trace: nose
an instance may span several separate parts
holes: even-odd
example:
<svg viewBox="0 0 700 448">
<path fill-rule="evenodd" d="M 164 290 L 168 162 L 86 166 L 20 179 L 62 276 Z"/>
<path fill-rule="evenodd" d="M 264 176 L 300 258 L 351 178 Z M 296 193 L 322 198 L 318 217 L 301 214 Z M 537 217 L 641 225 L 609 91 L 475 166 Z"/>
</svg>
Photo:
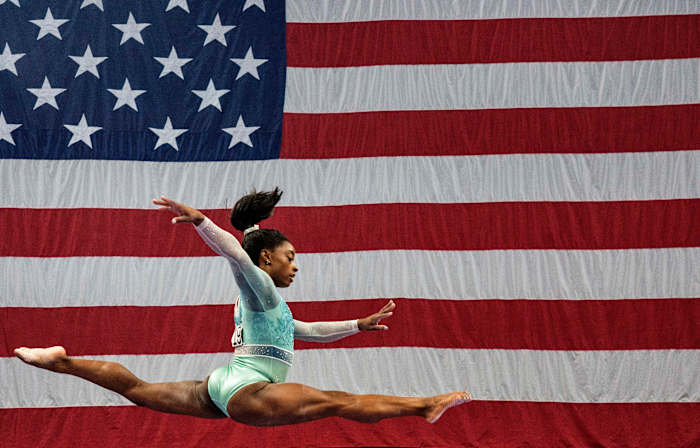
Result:
<svg viewBox="0 0 700 448">
<path fill-rule="evenodd" d="M 296 263 L 295 262 L 292 266 L 292 268 L 293 272 L 297 272 L 299 269 Z"/>
</svg>

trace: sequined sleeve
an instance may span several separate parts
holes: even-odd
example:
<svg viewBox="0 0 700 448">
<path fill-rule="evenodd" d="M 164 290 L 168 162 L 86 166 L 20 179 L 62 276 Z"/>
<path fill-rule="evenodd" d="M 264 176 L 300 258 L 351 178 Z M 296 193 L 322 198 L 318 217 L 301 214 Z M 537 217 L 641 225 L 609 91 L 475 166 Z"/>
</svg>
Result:
<svg viewBox="0 0 700 448">
<path fill-rule="evenodd" d="M 234 273 L 234 277 L 241 291 L 241 296 L 249 309 L 260 311 L 274 308 L 280 303 L 281 297 L 268 274 L 254 264 L 237 239 L 231 234 L 220 228 L 209 219 L 205 217 L 204 221 L 194 228 L 208 246 L 216 253 L 226 258 L 229 262 Z"/>
<path fill-rule="evenodd" d="M 325 322 L 311 322 L 311 323 L 294 320 L 294 338 L 307 341 L 320 342 L 330 342 L 358 333 L 359 331 L 357 320 Z"/>
</svg>

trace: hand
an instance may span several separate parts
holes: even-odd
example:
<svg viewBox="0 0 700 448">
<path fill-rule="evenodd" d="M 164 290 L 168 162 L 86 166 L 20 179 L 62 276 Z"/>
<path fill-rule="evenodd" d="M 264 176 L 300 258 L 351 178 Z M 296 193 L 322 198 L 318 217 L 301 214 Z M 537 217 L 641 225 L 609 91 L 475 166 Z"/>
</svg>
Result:
<svg viewBox="0 0 700 448">
<path fill-rule="evenodd" d="M 178 216 L 172 219 L 172 224 L 181 223 L 192 223 L 198 226 L 204 219 L 204 215 L 198 210 L 171 200 L 163 196 L 161 196 L 160 200 L 154 198 L 153 203 L 156 205 L 160 205 L 159 210 L 169 210 Z"/>
<path fill-rule="evenodd" d="M 379 325 L 379 322 L 383 319 L 391 316 L 396 306 L 393 300 L 390 300 L 379 312 L 358 320 L 358 327 L 361 331 L 365 331 L 388 330 L 388 326 L 384 325 Z"/>
</svg>

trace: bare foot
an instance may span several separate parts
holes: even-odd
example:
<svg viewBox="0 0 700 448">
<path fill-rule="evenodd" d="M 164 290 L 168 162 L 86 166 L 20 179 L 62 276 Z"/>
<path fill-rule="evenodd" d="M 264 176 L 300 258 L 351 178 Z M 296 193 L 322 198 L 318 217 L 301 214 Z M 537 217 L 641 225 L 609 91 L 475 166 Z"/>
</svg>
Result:
<svg viewBox="0 0 700 448">
<path fill-rule="evenodd" d="M 54 346 L 47 348 L 33 348 L 21 347 L 14 350 L 16 356 L 26 363 L 44 369 L 55 371 L 59 362 L 64 360 L 68 357 L 63 346 Z"/>
<path fill-rule="evenodd" d="M 471 401 L 471 395 L 467 392 L 456 392 L 452 393 L 440 395 L 433 397 L 434 402 L 429 408 L 425 416 L 426 420 L 430 423 L 433 423 L 437 421 L 447 409 Z"/>
</svg>

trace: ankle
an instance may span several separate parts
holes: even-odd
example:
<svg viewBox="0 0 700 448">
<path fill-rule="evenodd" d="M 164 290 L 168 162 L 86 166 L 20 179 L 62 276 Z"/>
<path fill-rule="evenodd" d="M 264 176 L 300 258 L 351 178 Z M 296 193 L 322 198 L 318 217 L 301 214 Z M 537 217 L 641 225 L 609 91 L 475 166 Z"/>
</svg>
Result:
<svg viewBox="0 0 700 448">
<path fill-rule="evenodd" d="M 72 365 L 72 360 L 68 355 L 62 356 L 56 359 L 53 364 L 51 370 L 58 373 L 69 373 L 73 370 Z"/>
<path fill-rule="evenodd" d="M 435 405 L 436 401 L 435 397 L 426 397 L 421 400 L 423 401 L 422 402 L 420 408 L 419 407 L 420 416 L 425 417 L 429 414 Z"/>
</svg>

